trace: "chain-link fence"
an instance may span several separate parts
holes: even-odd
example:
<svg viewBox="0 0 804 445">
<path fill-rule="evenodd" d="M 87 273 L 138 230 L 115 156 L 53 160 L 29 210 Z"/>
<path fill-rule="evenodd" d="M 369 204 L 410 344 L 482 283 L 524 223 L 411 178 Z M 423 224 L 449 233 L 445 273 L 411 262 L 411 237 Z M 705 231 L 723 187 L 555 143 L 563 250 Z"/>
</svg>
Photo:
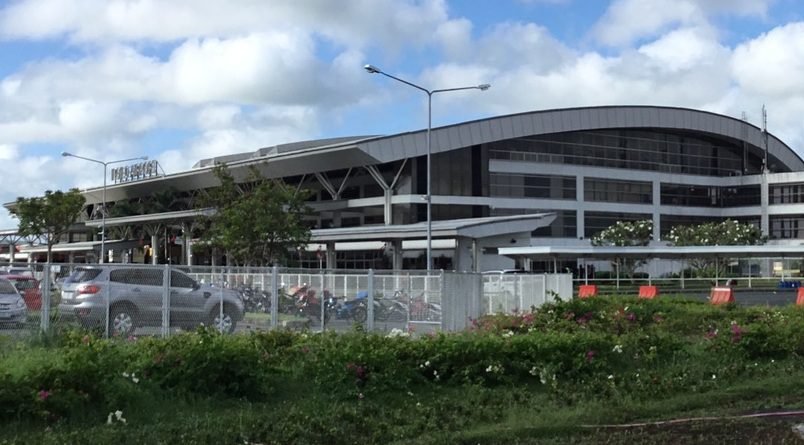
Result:
<svg viewBox="0 0 804 445">
<path fill-rule="evenodd" d="M 110 264 L 22 264 L 0 267 L 0 335 L 22 335 L 71 327 L 91 329 L 104 336 L 125 337 L 145 335 L 164 336 L 206 325 L 227 333 L 274 329 L 347 331 L 357 329 L 368 331 L 418 333 L 465 329 L 469 320 L 487 313 L 523 311 L 550 300 L 553 290 L 564 298 L 572 296 L 571 277 L 565 276 L 522 275 L 499 277 L 439 272 L 391 271 L 314 271 L 301 269 L 197 267 L 114 263 Z M 3 297 L 3 288 L 9 296 Z"/>
</svg>

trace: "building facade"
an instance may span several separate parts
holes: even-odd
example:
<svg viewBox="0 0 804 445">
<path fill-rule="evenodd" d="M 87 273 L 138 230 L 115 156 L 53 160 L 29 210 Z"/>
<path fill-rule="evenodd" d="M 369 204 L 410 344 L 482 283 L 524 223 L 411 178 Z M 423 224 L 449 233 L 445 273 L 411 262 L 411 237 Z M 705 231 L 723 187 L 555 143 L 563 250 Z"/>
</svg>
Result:
<svg viewBox="0 0 804 445">
<path fill-rule="evenodd" d="M 433 233 L 434 268 L 483 270 L 523 266 L 496 254 L 498 248 L 515 245 L 585 246 L 596 233 L 617 221 L 651 219 L 654 223 L 654 241 L 658 243 L 673 226 L 731 219 L 758 225 L 774 244 L 799 243 L 804 237 L 804 161 L 781 140 L 744 121 L 699 110 L 650 106 L 609 106 L 528 112 L 456 124 L 432 130 L 432 217 L 442 228 Z M 418 131 L 394 135 L 341 138 L 285 144 L 236 155 L 201 160 L 191 170 L 107 186 L 107 238 L 113 239 L 111 260 L 220 264 L 224 259 L 217 255 L 192 256 L 189 245 L 197 235 L 195 199 L 217 183 L 211 169 L 222 162 L 242 181 L 251 166 L 263 174 L 312 191 L 310 223 L 315 243 L 298 257 L 298 266 L 338 268 L 425 268 L 422 224 L 426 221 L 426 131 Z M 87 189 L 87 227 L 99 227 L 99 192 Z M 470 242 L 466 235 L 472 221 L 485 224 L 485 231 L 474 231 Z M 464 250 L 472 251 L 470 260 L 461 260 Z"/>
</svg>

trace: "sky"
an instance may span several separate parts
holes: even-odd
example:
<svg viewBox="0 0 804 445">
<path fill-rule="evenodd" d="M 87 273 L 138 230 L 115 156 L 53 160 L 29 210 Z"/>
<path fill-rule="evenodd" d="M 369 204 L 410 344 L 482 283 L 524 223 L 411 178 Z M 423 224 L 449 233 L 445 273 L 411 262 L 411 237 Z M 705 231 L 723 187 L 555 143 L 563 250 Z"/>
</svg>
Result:
<svg viewBox="0 0 804 445">
<path fill-rule="evenodd" d="M 367 64 L 430 89 L 491 84 L 491 89 L 439 94 L 433 98 L 433 126 L 505 114 L 554 108 L 618 104 L 641 104 L 690 107 L 745 118 L 760 126 L 762 105 L 768 108 L 768 129 L 804 156 L 804 2 L 797 0 L 105 0 L 0 0 L 0 166 L 0 203 L 42 194 L 46 190 L 95 187 L 103 183 L 102 165 L 60 155 L 64 151 L 106 162 L 148 155 L 170 173 L 188 169 L 200 159 L 297 141 L 341 136 L 389 134 L 426 128 L 426 94 L 384 76 L 368 74 L 362 67 Z M 16 220 L 1 210 L 0 229 L 16 227 Z"/>
</svg>

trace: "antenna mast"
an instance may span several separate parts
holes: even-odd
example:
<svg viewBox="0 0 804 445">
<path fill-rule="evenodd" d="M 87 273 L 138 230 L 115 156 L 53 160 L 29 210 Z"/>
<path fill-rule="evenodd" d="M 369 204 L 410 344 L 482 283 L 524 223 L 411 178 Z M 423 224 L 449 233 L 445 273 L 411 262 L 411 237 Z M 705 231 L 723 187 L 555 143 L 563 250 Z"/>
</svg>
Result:
<svg viewBox="0 0 804 445">
<path fill-rule="evenodd" d="M 762 110 L 762 132 L 764 147 L 764 151 L 763 172 L 766 173 L 768 172 L 768 143 L 767 120 L 767 111 L 765 106 L 763 103 Z"/>
</svg>

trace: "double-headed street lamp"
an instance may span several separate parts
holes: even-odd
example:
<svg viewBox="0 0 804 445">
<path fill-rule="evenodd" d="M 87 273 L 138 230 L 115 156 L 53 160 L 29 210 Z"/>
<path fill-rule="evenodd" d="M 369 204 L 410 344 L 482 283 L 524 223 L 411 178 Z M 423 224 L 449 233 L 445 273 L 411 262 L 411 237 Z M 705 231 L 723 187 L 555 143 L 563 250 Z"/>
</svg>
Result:
<svg viewBox="0 0 804 445">
<path fill-rule="evenodd" d="M 416 84 L 386 73 L 377 67 L 372 65 L 365 65 L 364 68 L 368 73 L 375 74 L 380 74 L 417 89 L 427 94 L 428 98 L 428 123 L 426 137 L 426 143 L 427 149 L 426 156 L 427 184 L 426 197 L 427 219 L 427 270 L 430 271 L 432 267 L 432 226 L 431 203 L 431 136 L 432 114 L 432 96 L 437 93 L 476 89 L 484 91 L 490 88 L 490 84 L 482 84 L 474 86 L 451 88 L 429 90 Z"/>
<path fill-rule="evenodd" d="M 147 156 L 111 161 L 102 161 L 65 152 L 61 152 L 63 157 L 72 157 L 96 163 L 103 165 L 104 170 L 101 213 L 102 217 L 101 236 L 100 263 L 105 263 L 105 229 L 106 199 L 107 177 L 107 166 L 111 164 L 139 160 L 148 160 Z"/>
</svg>

